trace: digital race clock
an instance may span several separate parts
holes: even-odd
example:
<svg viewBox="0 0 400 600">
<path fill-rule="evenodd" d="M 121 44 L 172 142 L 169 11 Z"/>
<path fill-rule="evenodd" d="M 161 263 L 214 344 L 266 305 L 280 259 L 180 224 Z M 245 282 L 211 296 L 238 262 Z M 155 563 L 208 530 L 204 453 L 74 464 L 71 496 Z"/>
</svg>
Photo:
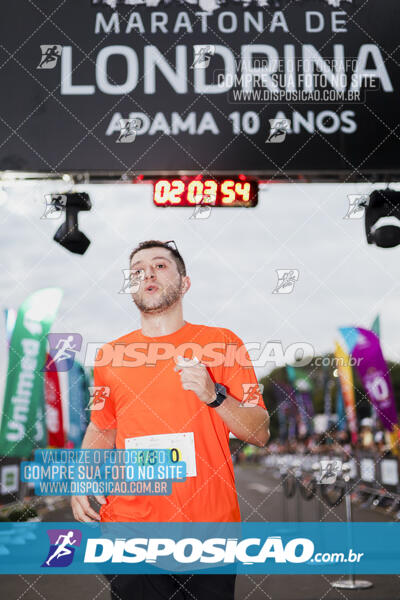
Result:
<svg viewBox="0 0 400 600">
<path fill-rule="evenodd" d="M 180 178 L 163 178 L 155 181 L 154 186 L 153 201 L 158 206 L 189 206 L 200 205 L 223 206 L 238 206 L 253 207 L 257 205 L 258 197 L 258 183 L 243 176 L 226 178 L 217 177 L 209 178 L 205 178 L 184 176 Z"/>
</svg>

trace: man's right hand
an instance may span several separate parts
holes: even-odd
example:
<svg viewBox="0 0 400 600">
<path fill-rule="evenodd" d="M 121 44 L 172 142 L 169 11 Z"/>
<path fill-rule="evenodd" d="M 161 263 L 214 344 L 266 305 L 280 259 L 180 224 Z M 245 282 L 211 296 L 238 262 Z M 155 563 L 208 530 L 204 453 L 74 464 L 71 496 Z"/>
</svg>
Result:
<svg viewBox="0 0 400 600">
<path fill-rule="evenodd" d="M 91 507 L 87 496 L 71 496 L 71 506 L 73 513 L 74 517 L 77 521 L 84 522 L 93 522 L 100 521 L 100 515 Z M 105 504 L 106 500 L 104 496 L 94 496 L 97 501 L 101 504 Z"/>
</svg>

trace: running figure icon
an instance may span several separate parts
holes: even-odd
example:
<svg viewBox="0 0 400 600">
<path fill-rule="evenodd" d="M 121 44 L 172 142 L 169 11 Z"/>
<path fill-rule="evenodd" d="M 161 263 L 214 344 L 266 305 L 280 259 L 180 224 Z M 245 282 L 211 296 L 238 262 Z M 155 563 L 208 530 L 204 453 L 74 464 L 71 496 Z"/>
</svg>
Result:
<svg viewBox="0 0 400 600">
<path fill-rule="evenodd" d="M 49 371 L 66 371 L 72 368 L 76 353 L 79 352 L 82 346 L 82 335 L 75 333 L 49 333 L 48 335 L 49 349 L 45 365 L 44 370 Z"/>
<path fill-rule="evenodd" d="M 61 56 L 62 46 L 58 45 L 41 45 L 41 50 L 42 56 L 37 69 L 53 69 L 56 65 L 60 56 Z"/>
<path fill-rule="evenodd" d="M 60 339 L 56 347 L 57 352 L 53 358 L 48 365 L 48 368 L 52 363 L 56 363 L 63 360 L 70 358 L 70 353 L 67 351 L 72 351 L 76 350 L 76 346 L 71 343 L 74 339 L 72 335 L 70 335 L 64 339 Z"/>
<path fill-rule="evenodd" d="M 54 553 L 49 557 L 45 564 L 49 566 L 51 561 L 55 558 L 60 558 L 63 556 L 71 554 L 72 550 L 66 546 L 73 545 L 78 541 L 71 538 L 75 535 L 71 529 L 66 535 L 60 534 L 55 543 L 58 546 Z M 61 542 L 60 544 L 60 540 L 64 540 Z"/>
</svg>

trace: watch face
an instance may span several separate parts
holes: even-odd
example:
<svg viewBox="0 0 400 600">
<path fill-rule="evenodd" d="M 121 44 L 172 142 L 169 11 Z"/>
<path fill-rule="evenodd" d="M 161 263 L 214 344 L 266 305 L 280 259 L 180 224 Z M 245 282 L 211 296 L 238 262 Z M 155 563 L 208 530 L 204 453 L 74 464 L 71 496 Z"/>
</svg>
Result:
<svg viewBox="0 0 400 600">
<path fill-rule="evenodd" d="M 222 385 L 218 383 L 215 384 L 216 392 L 217 394 L 221 394 L 225 396 L 227 395 L 226 389 L 225 386 Z"/>
</svg>

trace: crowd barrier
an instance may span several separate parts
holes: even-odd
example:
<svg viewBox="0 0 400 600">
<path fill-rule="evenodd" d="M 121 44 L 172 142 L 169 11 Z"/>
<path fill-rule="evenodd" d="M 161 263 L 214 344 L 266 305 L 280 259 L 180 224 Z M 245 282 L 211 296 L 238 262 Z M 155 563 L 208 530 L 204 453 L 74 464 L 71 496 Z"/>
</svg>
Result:
<svg viewBox="0 0 400 600">
<path fill-rule="evenodd" d="M 323 455 L 269 455 L 263 459 L 266 466 L 275 470 L 276 477 L 281 479 L 283 496 L 282 509 L 283 522 L 288 520 L 288 505 L 290 497 L 295 499 L 296 520 L 302 522 L 303 501 L 315 501 L 318 519 L 322 521 L 323 504 L 333 507 L 338 506 L 344 499 L 346 520 L 350 524 L 352 520 L 352 495 L 357 494 L 363 498 L 361 506 L 365 508 L 376 508 L 386 504 L 386 512 L 396 513 L 396 519 L 400 519 L 399 461 L 395 458 L 383 457 L 376 454 L 359 451 L 350 460 L 344 461 L 343 456 Z M 341 589 L 356 590 L 372 587 L 372 583 L 367 580 L 356 579 L 353 573 L 346 578 L 331 582 L 332 587 Z"/>
<path fill-rule="evenodd" d="M 300 496 L 307 500 L 311 500 L 316 494 L 319 486 L 319 492 L 325 501 L 331 506 L 337 505 L 343 500 L 345 492 L 345 483 L 339 471 L 333 483 L 318 486 L 320 465 L 324 463 L 334 464 L 338 460 L 342 466 L 346 465 L 350 480 L 349 490 L 351 494 L 357 496 L 363 508 L 383 508 L 400 519 L 400 486 L 399 463 L 396 457 L 386 457 L 368 452 L 358 451 L 350 460 L 344 460 L 341 456 L 323 455 L 301 455 L 295 454 L 269 455 L 264 458 L 264 464 L 278 473 L 282 481 L 282 491 L 287 498 L 294 497 L 297 488 Z"/>
</svg>

